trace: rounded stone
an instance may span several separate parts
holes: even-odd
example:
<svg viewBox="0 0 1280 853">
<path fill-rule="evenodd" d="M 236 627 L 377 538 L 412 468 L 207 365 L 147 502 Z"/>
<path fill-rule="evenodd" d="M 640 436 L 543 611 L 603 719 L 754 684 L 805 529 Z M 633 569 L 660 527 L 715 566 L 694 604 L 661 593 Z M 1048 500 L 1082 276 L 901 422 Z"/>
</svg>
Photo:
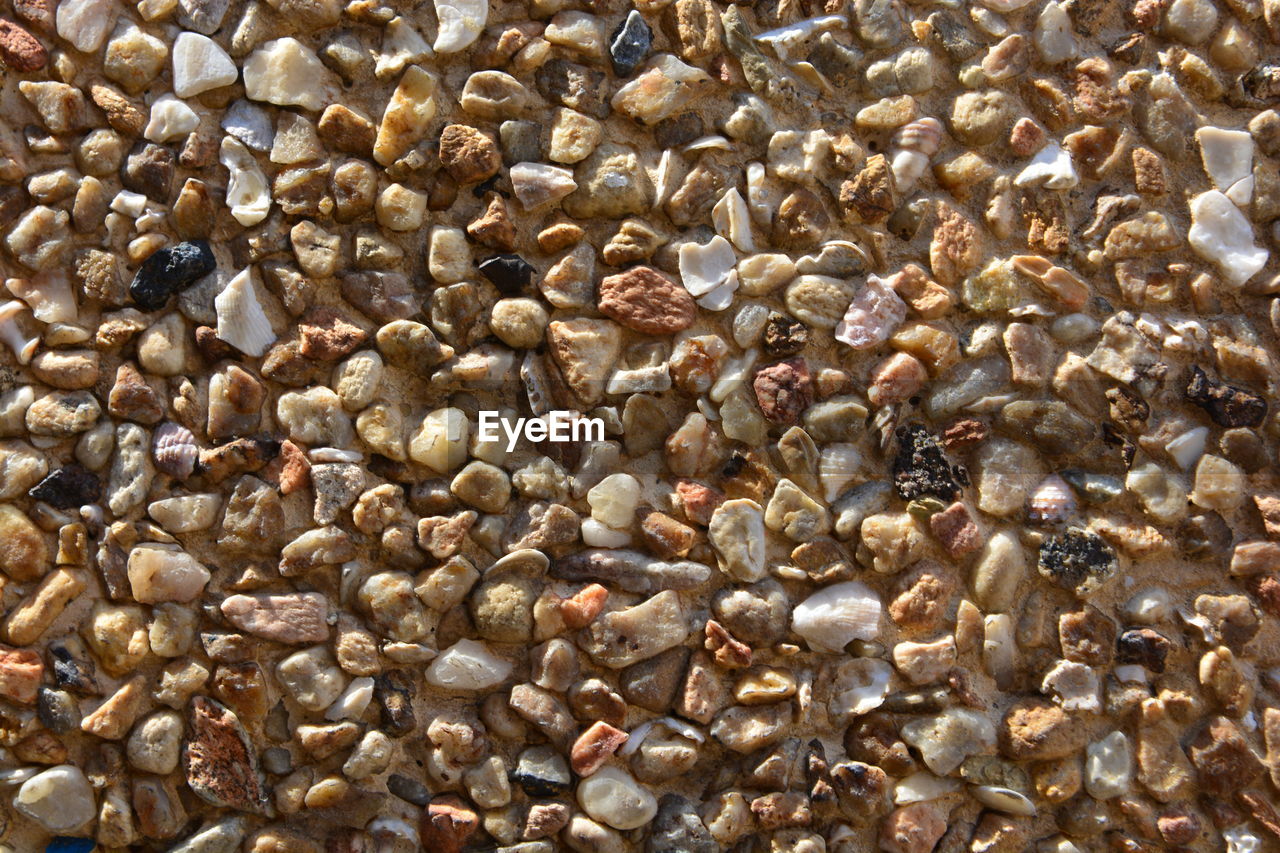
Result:
<svg viewBox="0 0 1280 853">
<path fill-rule="evenodd" d="M 657 802 L 653 795 L 636 781 L 629 773 L 616 767 L 606 766 L 579 784 L 577 795 L 579 803 L 592 818 L 616 829 L 627 830 L 636 829 L 650 822 L 657 813 Z"/>
<path fill-rule="evenodd" d="M 60 765 L 40 772 L 22 784 L 14 800 L 14 806 L 18 811 L 37 822 L 49 832 L 64 833 L 73 831 L 94 818 L 95 804 L 92 787 L 82 771 L 77 767 L 70 765 Z"/>
<path fill-rule="evenodd" d="M 533 349 L 541 343 L 549 317 L 547 311 L 537 300 L 526 298 L 501 299 L 493 305 L 490 316 L 490 328 L 497 337 L 509 346 L 518 349 Z"/>
</svg>

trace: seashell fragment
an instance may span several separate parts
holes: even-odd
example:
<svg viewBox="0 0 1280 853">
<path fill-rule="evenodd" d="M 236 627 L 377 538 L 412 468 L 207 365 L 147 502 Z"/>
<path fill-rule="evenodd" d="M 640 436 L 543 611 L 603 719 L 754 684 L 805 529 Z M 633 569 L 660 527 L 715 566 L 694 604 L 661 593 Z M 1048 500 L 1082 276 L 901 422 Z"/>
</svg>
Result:
<svg viewBox="0 0 1280 853">
<path fill-rule="evenodd" d="M 244 353 L 256 357 L 261 357 L 277 338 L 259 302 L 253 279 L 253 267 L 248 267 L 234 277 L 214 300 L 217 314 L 217 337 Z"/>
<path fill-rule="evenodd" d="M 728 239 L 742 252 L 753 253 L 756 248 L 751 229 L 751 217 L 747 204 L 736 187 L 732 187 L 726 192 L 713 208 L 712 219 L 713 225 L 718 234 Z"/>
<path fill-rule="evenodd" d="M 705 244 L 687 242 L 680 247 L 678 256 L 679 270 L 683 285 L 694 298 L 703 296 L 722 284 L 733 269 L 737 260 L 731 244 L 718 234 Z"/>
<path fill-rule="evenodd" d="M 835 338 L 857 350 L 868 349 L 883 343 L 906 318 L 906 305 L 893 289 L 889 282 L 871 274 L 867 279 L 866 285 L 857 293 L 835 331 Z"/>
<path fill-rule="evenodd" d="M 850 581 L 825 587 L 807 598 L 796 607 L 792 615 L 792 628 L 816 651 L 839 653 L 854 639 L 873 640 L 878 637 L 882 606 L 879 597 L 870 587 L 859 581 Z"/>
<path fill-rule="evenodd" d="M 828 704 L 829 715 L 842 724 L 855 717 L 869 713 L 881 705 L 888 693 L 893 668 L 888 662 L 875 658 L 859 658 L 843 662 L 838 666 L 832 679 L 831 694 Z"/>
<path fill-rule="evenodd" d="M 193 471 L 199 452 L 194 436 L 186 427 L 174 422 L 164 422 L 153 432 L 152 454 L 157 470 L 179 480 L 184 480 L 190 476 Z"/>
<path fill-rule="evenodd" d="M 19 363 L 24 365 L 29 363 L 39 345 L 39 337 L 26 338 L 17 323 L 17 317 L 28 310 L 25 304 L 17 300 L 11 300 L 0 305 L 0 340 L 7 344 L 14 353 Z"/>
<path fill-rule="evenodd" d="M 1033 156 L 1031 163 L 1022 170 L 1014 179 L 1014 184 L 1019 187 L 1039 185 L 1052 190 L 1064 190 L 1073 188 L 1080 182 L 1069 153 L 1055 142 L 1049 142 Z"/>
<path fill-rule="evenodd" d="M 896 189 L 902 194 L 911 189 L 927 167 L 931 158 L 940 147 L 943 129 L 938 119 L 931 117 L 925 117 L 907 123 L 894 134 L 891 165 Z"/>
<path fill-rule="evenodd" d="M 757 161 L 753 161 L 747 164 L 746 173 L 747 201 L 751 217 L 759 227 L 767 227 L 771 224 L 774 212 L 779 202 L 778 194 L 767 182 L 767 171 L 765 165 Z"/>
<path fill-rule="evenodd" d="M 1196 130 L 1196 138 L 1200 146 L 1202 161 L 1205 171 L 1217 188 L 1238 205 L 1245 206 L 1251 202 L 1254 184 L 1252 165 L 1254 142 L 1249 132 L 1206 126 Z"/>
<path fill-rule="evenodd" d="M 855 444 L 833 443 L 824 447 L 821 452 L 818 465 L 818 477 L 823 490 L 825 501 L 831 502 L 837 499 L 863 471 L 861 460 L 861 454 Z"/>
<path fill-rule="evenodd" d="M 1002 14 L 1007 14 L 1027 6 L 1032 0 L 982 0 L 982 5 L 995 12 Z"/>
<path fill-rule="evenodd" d="M 474 42 L 482 32 L 487 22 L 488 14 L 488 0 L 435 0 L 435 9 L 438 21 L 438 33 L 433 48 L 438 53 L 455 53 L 462 50 Z"/>
<path fill-rule="evenodd" d="M 230 206 L 231 214 L 242 226 L 252 226 L 264 220 L 271 209 L 271 196 L 267 178 L 248 149 L 238 140 L 228 135 L 222 140 L 219 159 L 230 174 L 226 192 L 226 202 Z"/>
<path fill-rule="evenodd" d="M 911 774 L 901 780 L 894 786 L 893 799 L 895 805 L 908 805 L 912 803 L 933 801 L 960 790 L 961 784 L 959 780 L 937 776 L 925 769 Z"/>
<path fill-rule="evenodd" d="M 739 277 L 737 271 L 733 268 L 721 283 L 696 301 L 699 306 L 711 311 L 721 311 L 732 305 L 733 295 L 737 290 L 739 285 Z"/>
<path fill-rule="evenodd" d="M 1014 790 L 998 786 L 983 785 L 973 787 L 972 792 L 974 797 L 984 805 L 992 809 L 1012 815 L 1030 817 L 1035 815 L 1036 809 L 1034 803 L 1024 795 Z"/>
<path fill-rule="evenodd" d="M 5 285 L 11 294 L 27 303 L 36 318 L 44 323 L 74 322 L 78 315 L 76 303 L 66 271 L 61 269 L 54 269 L 38 273 L 29 279 L 13 278 L 6 280 Z"/>
<path fill-rule="evenodd" d="M 1076 511 L 1076 501 L 1073 492 L 1067 483 L 1058 474 L 1050 474 L 1032 492 L 1028 500 L 1028 518 L 1032 523 L 1057 524 L 1067 520 Z"/>
<path fill-rule="evenodd" d="M 802 47 L 813 37 L 826 30 L 837 29 L 847 25 L 846 15 L 825 15 L 799 21 L 754 35 L 755 40 L 771 45 L 779 58 L 785 62 L 793 60 L 793 52 Z"/>
<path fill-rule="evenodd" d="M 1218 190 L 1211 190 L 1195 196 L 1190 203 L 1192 224 L 1187 236 L 1191 246 L 1200 256 L 1217 264 L 1225 281 L 1235 287 L 1240 287 L 1264 267 L 1269 256 L 1267 250 L 1254 245 L 1252 228 L 1247 218 L 1228 196 Z"/>
<path fill-rule="evenodd" d="M 711 150 L 715 149 L 729 151 L 733 150 L 731 142 L 723 136 L 719 135 L 708 135 L 699 137 L 686 145 L 683 149 L 685 153 L 694 153 L 704 150 Z"/>
<path fill-rule="evenodd" d="M 1042 692 L 1052 694 L 1064 710 L 1101 713 L 1102 707 L 1099 692 L 1099 679 L 1093 669 L 1084 664 L 1073 661 L 1062 660 L 1046 673 L 1042 681 Z"/>
</svg>

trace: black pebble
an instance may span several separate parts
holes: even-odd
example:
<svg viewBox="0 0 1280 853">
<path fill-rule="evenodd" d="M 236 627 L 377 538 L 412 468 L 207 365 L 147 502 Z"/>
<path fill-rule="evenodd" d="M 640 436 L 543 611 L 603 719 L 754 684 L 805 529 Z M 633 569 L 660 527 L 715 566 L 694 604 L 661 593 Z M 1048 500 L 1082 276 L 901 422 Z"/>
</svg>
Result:
<svg viewBox="0 0 1280 853">
<path fill-rule="evenodd" d="M 398 774 L 391 774 L 387 780 L 387 790 L 397 797 L 418 806 L 424 807 L 430 802 L 431 792 L 421 783 L 409 777 Z"/>
<path fill-rule="evenodd" d="M 638 11 L 633 9 L 613 34 L 610 43 L 610 53 L 614 70 L 617 75 L 625 77 L 631 75 L 647 56 L 652 42 L 652 32 Z"/>
<path fill-rule="evenodd" d="M 490 257 L 479 264 L 478 268 L 481 274 L 505 294 L 515 294 L 520 292 L 531 283 L 534 267 L 516 254 L 504 254 Z"/>
<path fill-rule="evenodd" d="M 63 510 L 74 508 L 97 502 L 101 493 L 101 482 L 98 476 L 78 465 L 70 464 L 51 473 L 29 491 L 29 496 Z"/>
<path fill-rule="evenodd" d="M 130 286 L 130 295 L 141 310 L 154 312 L 164 307 L 171 295 L 187 287 L 216 268 L 216 261 L 208 243 L 204 241 L 191 241 L 160 249 L 146 259 L 138 270 Z"/>
</svg>

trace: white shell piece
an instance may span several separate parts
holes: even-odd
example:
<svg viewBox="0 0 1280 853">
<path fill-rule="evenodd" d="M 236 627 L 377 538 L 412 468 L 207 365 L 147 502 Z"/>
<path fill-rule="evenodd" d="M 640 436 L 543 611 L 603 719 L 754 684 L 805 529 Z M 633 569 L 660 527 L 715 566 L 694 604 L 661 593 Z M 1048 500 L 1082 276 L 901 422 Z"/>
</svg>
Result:
<svg viewBox="0 0 1280 853">
<path fill-rule="evenodd" d="M 792 615 L 792 628 L 816 651 L 840 653 L 848 643 L 855 639 L 874 640 L 879 634 L 882 605 L 878 594 L 862 582 L 848 581 L 823 588 L 807 598 L 796 607 Z"/>
<path fill-rule="evenodd" d="M 765 165 L 757 161 L 753 161 L 747 164 L 746 174 L 748 207 L 752 218 L 760 227 L 767 227 L 771 224 L 774 211 L 778 203 L 777 193 L 767 183 L 767 171 Z"/>
<path fill-rule="evenodd" d="M 1099 680 L 1097 674 L 1085 664 L 1065 660 L 1061 660 L 1045 674 L 1042 683 L 1042 692 L 1054 695 L 1064 710 L 1101 713 L 1101 701 L 1099 695 Z"/>
<path fill-rule="evenodd" d="M 845 15 L 826 15 L 803 20 L 757 34 L 754 39 L 771 45 L 778 57 L 784 61 L 792 60 L 791 51 L 802 45 L 813 36 L 825 30 L 840 28 L 848 23 Z"/>
<path fill-rule="evenodd" d="M 362 452 L 331 447 L 317 447 L 308 451 L 308 457 L 312 462 L 321 463 L 358 463 L 364 459 Z"/>
<path fill-rule="evenodd" d="M 276 337 L 269 321 L 259 302 L 252 278 L 252 267 L 248 267 L 234 277 L 214 300 L 217 317 L 217 337 L 244 353 L 256 357 L 261 357 Z"/>
<path fill-rule="evenodd" d="M 1196 130 L 1196 138 L 1200 146 L 1202 161 L 1205 171 L 1216 187 L 1238 205 L 1246 205 L 1251 201 L 1253 186 L 1252 157 L 1254 145 L 1252 136 L 1248 132 L 1208 126 Z"/>
<path fill-rule="evenodd" d="M 654 177 L 655 195 L 653 208 L 657 210 L 674 190 L 676 185 L 679 160 L 672 149 L 665 149 L 660 157 L 655 178 Z"/>
<path fill-rule="evenodd" d="M 1014 180 L 1014 184 L 1020 188 L 1041 183 L 1046 189 L 1063 190 L 1075 187 L 1079 182 L 1069 153 L 1055 142 L 1049 142 L 1033 156 L 1031 163 L 1022 170 Z"/>
<path fill-rule="evenodd" d="M 267 178 L 247 148 L 238 140 L 231 136 L 225 136 L 222 142 L 220 152 L 220 161 L 230 174 L 226 195 L 226 201 L 230 208 L 232 216 L 243 226 L 247 227 L 259 223 L 268 215 L 271 205 L 270 187 Z"/>
<path fill-rule="evenodd" d="M 962 784 L 956 779 L 938 776 L 928 771 L 922 770 L 911 774 L 898 782 L 894 788 L 893 800 L 895 805 L 907 805 L 912 803 L 932 801 L 959 790 Z"/>
<path fill-rule="evenodd" d="M 734 186 L 728 190 L 714 206 L 712 212 L 712 222 L 717 233 L 731 241 L 741 252 L 753 253 L 756 249 L 751 229 L 750 212 L 746 202 Z"/>
<path fill-rule="evenodd" d="M 16 300 L 11 300 L 0 305 L 0 338 L 14 353 L 19 363 L 24 365 L 29 363 L 39 345 L 39 337 L 26 338 L 17 324 L 16 318 L 28 309 L 23 302 Z"/>
<path fill-rule="evenodd" d="M 1035 815 L 1036 811 L 1034 803 L 1024 795 L 1011 789 L 997 786 L 975 786 L 972 791 L 974 797 L 984 805 L 992 809 L 1012 815 L 1029 817 Z"/>
<path fill-rule="evenodd" d="M 75 322 L 78 315 L 77 306 L 66 271 L 56 268 L 37 273 L 29 279 L 10 278 L 6 282 L 6 287 L 10 293 L 27 303 L 35 317 L 43 323 Z"/>
<path fill-rule="evenodd" d="M 732 143 L 725 137 L 721 135 L 707 135 L 698 138 L 687 144 L 683 149 L 685 153 L 693 153 L 698 151 L 714 149 L 732 151 Z"/>
<path fill-rule="evenodd" d="M 488 0 L 435 0 L 435 8 L 439 26 L 433 49 L 438 53 L 455 53 L 467 47 L 477 39 L 486 25 L 489 11 Z"/>
<path fill-rule="evenodd" d="M 739 278 L 736 269 L 731 269 L 725 279 L 713 289 L 697 300 L 699 306 L 711 311 L 721 311 L 732 305 L 733 295 L 739 287 Z"/>
<path fill-rule="evenodd" d="M 830 502 L 838 498 L 862 471 L 861 456 L 856 445 L 843 443 L 835 443 L 824 446 L 819 457 L 818 470 L 819 480 L 822 486 L 825 500 Z"/>
<path fill-rule="evenodd" d="M 1030 521 L 1054 524 L 1064 521 L 1075 512 L 1076 506 L 1075 496 L 1068 484 L 1058 474 L 1050 474 L 1036 487 L 1028 499 L 1028 517 Z"/>
<path fill-rule="evenodd" d="M 737 260 L 731 244 L 718 234 L 705 244 L 687 242 L 680 247 L 678 257 L 679 270 L 683 285 L 692 296 L 699 297 L 708 293 L 721 284 L 736 265 Z"/>
<path fill-rule="evenodd" d="M 931 158 L 940 147 L 943 130 L 940 120 L 932 117 L 925 117 L 908 123 L 895 133 L 890 164 L 898 192 L 903 193 L 912 188 L 928 166 Z"/>
<path fill-rule="evenodd" d="M 1217 264 L 1225 281 L 1235 287 L 1240 287 L 1265 266 L 1269 255 L 1267 250 L 1254 245 L 1252 228 L 1247 218 L 1226 194 L 1216 190 L 1211 190 L 1198 195 L 1190 201 L 1192 224 L 1187 236 L 1191 247 L 1202 257 Z"/>
<path fill-rule="evenodd" d="M 1015 11 L 1028 5 L 1032 0 L 982 0 L 982 5 L 998 13 L 1005 14 Z"/>
<path fill-rule="evenodd" d="M 876 658 L 857 658 L 840 664 L 836 670 L 831 687 L 831 697 L 828 703 L 828 710 L 831 716 L 838 720 L 846 720 L 871 712 L 882 704 L 888 692 L 893 669 L 889 662 Z"/>
</svg>

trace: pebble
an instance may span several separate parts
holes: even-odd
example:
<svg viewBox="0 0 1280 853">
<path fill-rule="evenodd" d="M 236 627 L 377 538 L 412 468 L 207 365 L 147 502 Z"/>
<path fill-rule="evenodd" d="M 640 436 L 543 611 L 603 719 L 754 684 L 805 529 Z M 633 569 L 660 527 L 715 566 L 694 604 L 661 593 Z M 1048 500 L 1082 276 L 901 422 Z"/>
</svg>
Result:
<svg viewBox="0 0 1280 853">
<path fill-rule="evenodd" d="M 1268 414 L 1271 221 L 1277 213 L 1280 78 L 1261 48 L 1274 29 L 1267 5 L 1140 1 L 1121 14 L 1087 4 L 990 0 L 968 11 L 857 1 L 842 9 L 745 9 L 698 0 L 647 2 L 612 12 L 539 0 L 514 17 L 480 0 L 439 0 L 427 11 L 330 0 L 269 0 L 232 11 L 226 0 L 143 0 L 132 17 L 108 0 L 16 0 L 0 42 L 24 115 L 0 128 L 0 224 L 13 271 L 0 312 L 0 570 L 9 581 L 0 688 L 9 703 L 14 849 L 45 833 L 80 833 L 111 849 L 146 843 L 180 850 L 461 849 L 618 851 L 1000 849 L 1191 846 L 1218 832 L 1230 849 L 1256 849 L 1276 819 L 1258 788 L 1280 741 L 1268 712 L 1265 616 L 1280 612 Z M 605 429 L 594 441 L 480 441 L 481 411 L 534 415 L 566 410 Z M 85 819 L 62 828 L 26 786 L 77 767 Z M 417 760 L 399 747 L 425 732 Z M 180 764 L 192 797 L 171 785 Z"/>
<path fill-rule="evenodd" d="M 173 85 L 174 94 L 181 98 L 187 98 L 234 83 L 239 78 L 239 72 L 234 62 L 220 46 L 206 36 L 190 32 L 182 32 L 175 40 L 172 51 Z"/>
<path fill-rule="evenodd" d="M 626 771 L 607 765 L 579 784 L 577 794 L 579 804 L 594 819 L 615 829 L 628 830 L 643 826 L 653 820 L 658 811 L 658 801 Z"/>
<path fill-rule="evenodd" d="M 48 832 L 59 833 L 77 830 L 92 819 L 95 813 L 95 797 L 89 782 L 78 767 L 64 764 L 41 771 L 24 781 L 18 791 L 14 801 L 15 808 L 22 814 L 38 823 Z"/>
<path fill-rule="evenodd" d="M 610 58 L 615 72 L 618 76 L 625 77 L 629 76 L 637 69 L 649 52 L 652 41 L 652 32 L 638 10 L 632 10 L 611 37 L 609 45 Z"/>
<path fill-rule="evenodd" d="M 312 51 L 296 39 L 286 37 L 267 42 L 253 52 L 243 64 L 243 78 L 246 96 L 252 100 L 270 103 L 279 106 L 298 106 L 310 111 L 319 111 L 327 104 L 337 100 L 337 85 L 332 76 Z"/>
</svg>

